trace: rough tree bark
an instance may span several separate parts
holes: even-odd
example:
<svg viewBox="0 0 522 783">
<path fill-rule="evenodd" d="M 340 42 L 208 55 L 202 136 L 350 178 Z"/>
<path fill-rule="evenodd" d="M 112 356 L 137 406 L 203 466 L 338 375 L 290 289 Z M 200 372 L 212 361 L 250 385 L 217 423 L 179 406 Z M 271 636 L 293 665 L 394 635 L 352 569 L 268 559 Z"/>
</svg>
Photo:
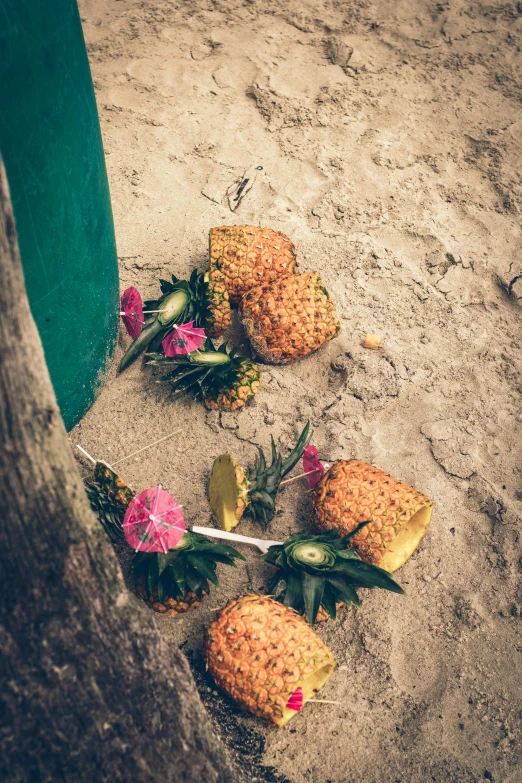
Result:
<svg viewBox="0 0 522 783">
<path fill-rule="evenodd" d="M 160 635 L 152 613 L 126 589 L 113 549 L 91 511 L 73 459 L 47 371 L 39 337 L 27 301 L 5 171 L 0 158 L 0 657 L 0 779 L 5 782 L 40 781 L 76 783 L 172 781 L 230 783 L 239 779 L 211 729 L 183 654 Z"/>
</svg>

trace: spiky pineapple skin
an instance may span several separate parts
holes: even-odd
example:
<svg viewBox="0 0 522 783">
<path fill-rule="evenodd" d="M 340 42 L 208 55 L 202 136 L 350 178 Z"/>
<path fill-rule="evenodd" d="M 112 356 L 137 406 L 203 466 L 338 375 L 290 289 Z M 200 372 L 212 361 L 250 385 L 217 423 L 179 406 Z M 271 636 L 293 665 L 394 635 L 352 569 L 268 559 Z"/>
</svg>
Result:
<svg viewBox="0 0 522 783">
<path fill-rule="evenodd" d="M 205 321 L 205 328 L 209 336 L 214 338 L 222 336 L 230 324 L 231 318 L 231 310 L 229 298 L 223 273 L 216 269 L 212 269 L 205 274 L 205 281 L 207 284 L 206 295 L 207 317 Z"/>
<path fill-rule="evenodd" d="M 207 666 L 217 685 L 230 695 L 243 709 L 267 721 L 276 723 L 281 719 L 288 700 L 301 679 L 324 665 L 336 665 L 332 653 L 317 634 L 297 612 L 266 596 L 246 595 L 229 603 L 219 614 L 210 627 L 207 635 L 206 652 Z"/>
<path fill-rule="evenodd" d="M 351 532 L 360 522 L 369 521 L 352 540 L 351 545 L 364 561 L 379 566 L 389 546 L 404 525 L 424 506 L 433 506 L 432 501 L 426 496 L 381 470 L 356 459 L 338 461 L 326 472 L 316 486 L 312 495 L 317 524 L 320 530 L 327 531 L 337 526 L 343 535 Z"/>
<path fill-rule="evenodd" d="M 232 304 L 237 304 L 246 291 L 262 282 L 268 282 L 275 279 L 281 275 L 292 274 L 297 264 L 295 246 L 287 236 L 281 232 L 272 229 L 253 226 L 222 226 L 210 229 L 209 246 L 210 268 L 223 273 L 227 290 Z"/>
<path fill-rule="evenodd" d="M 114 542 L 123 537 L 122 522 L 128 506 L 135 494 L 115 472 L 105 463 L 98 461 L 93 474 L 85 483 L 85 488 L 92 508 L 110 538 Z"/>
<path fill-rule="evenodd" d="M 341 327 L 334 305 L 318 274 L 314 272 L 290 275 L 254 287 L 247 292 L 240 303 L 240 316 L 247 335 L 255 352 L 263 361 L 273 364 L 284 364 L 301 358 L 311 353 L 339 334 Z"/>
<path fill-rule="evenodd" d="M 207 395 L 204 399 L 205 406 L 209 409 L 218 409 L 234 411 L 244 406 L 258 391 L 261 379 L 261 373 L 257 365 L 247 359 L 244 359 L 235 375 L 227 386 L 219 389 L 214 395 Z"/>
<path fill-rule="evenodd" d="M 145 579 L 142 575 L 138 578 L 136 587 L 139 596 L 150 608 L 159 613 L 174 616 L 196 609 L 200 606 L 201 600 L 192 592 L 188 592 L 181 598 L 175 598 L 171 596 L 167 596 L 161 601 L 158 595 L 157 589 L 153 589 L 149 594 L 145 588 Z"/>
</svg>

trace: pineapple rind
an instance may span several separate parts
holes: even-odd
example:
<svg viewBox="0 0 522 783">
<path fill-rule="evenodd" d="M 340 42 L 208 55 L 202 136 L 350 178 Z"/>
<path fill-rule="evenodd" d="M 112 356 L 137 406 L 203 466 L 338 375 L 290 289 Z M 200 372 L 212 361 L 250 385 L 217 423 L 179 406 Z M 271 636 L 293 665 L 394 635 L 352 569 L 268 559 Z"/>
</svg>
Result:
<svg viewBox="0 0 522 783">
<path fill-rule="evenodd" d="M 234 369 L 226 380 L 225 384 L 216 390 L 207 394 L 204 399 L 205 406 L 209 409 L 236 410 L 244 406 L 258 391 L 261 379 L 261 373 L 257 365 L 246 358 L 240 362 L 238 367 Z"/>
<path fill-rule="evenodd" d="M 273 364 L 282 364 L 299 359 L 311 353 L 339 334 L 341 327 L 334 305 L 318 274 L 314 272 L 283 276 L 276 280 L 253 287 L 245 295 L 240 304 L 240 314 L 244 328 L 254 351 L 263 361 Z"/>
<path fill-rule="evenodd" d="M 145 587 L 145 578 L 143 574 L 139 576 L 136 587 L 139 597 L 151 608 L 157 612 L 171 616 L 175 616 L 198 608 L 201 602 L 195 593 L 189 591 L 182 597 L 165 596 L 162 602 L 159 598 L 156 588 L 149 595 Z"/>
<path fill-rule="evenodd" d="M 288 700 L 297 687 L 303 687 L 304 700 L 311 698 L 331 675 L 335 667 L 335 657 L 318 635 L 298 613 L 267 596 L 246 595 L 228 604 L 219 614 L 210 627 L 207 635 L 206 652 L 207 666 L 217 685 L 230 695 L 245 710 L 265 720 L 282 726 L 296 713 L 286 708 Z"/>
<path fill-rule="evenodd" d="M 295 246 L 287 236 L 281 232 L 256 226 L 223 226 L 210 229 L 209 243 L 210 269 L 222 271 L 231 303 L 237 304 L 246 291 L 262 282 L 268 282 L 282 275 L 292 274 L 297 264 Z"/>
<path fill-rule="evenodd" d="M 207 316 L 205 322 L 205 328 L 210 337 L 218 337 L 222 336 L 230 324 L 231 318 L 231 310 L 229 298 L 225 282 L 224 276 L 218 269 L 208 271 L 205 276 L 205 282 L 207 283 L 206 296 L 206 302 Z"/>
<path fill-rule="evenodd" d="M 318 528 L 323 531 L 339 528 L 342 534 L 347 534 L 363 521 L 370 520 L 352 540 L 351 545 L 363 560 L 391 571 L 401 567 L 418 545 L 430 521 L 433 502 L 425 495 L 371 465 L 355 460 L 339 460 L 325 473 L 316 487 L 312 496 Z M 401 538 L 400 551 L 393 555 L 394 542 L 400 534 Z M 421 525 L 412 524 L 413 518 L 422 510 Z M 411 526 L 411 541 L 407 542 L 409 526 Z"/>
<path fill-rule="evenodd" d="M 122 525 L 124 516 L 128 506 L 135 494 L 115 472 L 104 461 L 97 461 L 93 475 L 85 481 L 85 487 L 92 509 L 110 538 L 114 542 L 123 538 L 123 532 Z"/>
</svg>

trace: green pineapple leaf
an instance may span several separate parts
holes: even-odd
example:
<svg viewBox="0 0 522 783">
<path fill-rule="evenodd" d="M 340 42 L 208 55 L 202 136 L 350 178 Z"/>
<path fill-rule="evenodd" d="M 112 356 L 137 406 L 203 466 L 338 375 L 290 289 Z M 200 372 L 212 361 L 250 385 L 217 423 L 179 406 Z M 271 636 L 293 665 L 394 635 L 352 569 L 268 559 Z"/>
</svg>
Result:
<svg viewBox="0 0 522 783">
<path fill-rule="evenodd" d="M 301 573 L 302 590 L 305 613 L 311 626 L 314 624 L 323 598 L 325 584 L 325 580 L 320 576 L 314 576 L 304 571 Z"/>
<path fill-rule="evenodd" d="M 157 559 L 158 565 L 158 572 L 160 577 L 166 568 L 170 565 L 177 555 L 177 551 L 169 551 L 166 553 L 158 553 Z"/>
<path fill-rule="evenodd" d="M 330 588 L 339 601 L 343 602 L 348 606 L 352 603 L 360 607 L 360 601 L 354 587 L 341 578 L 336 578 L 335 576 L 331 575 L 328 581 Z"/>
<path fill-rule="evenodd" d="M 282 599 L 286 606 L 290 606 L 306 616 L 310 624 L 314 624 L 321 605 L 329 616 L 335 618 L 336 614 L 336 603 L 360 605 L 357 589 L 361 587 L 372 589 L 376 587 L 404 595 L 403 590 L 386 571 L 361 560 L 353 550 L 338 549 L 338 541 L 345 542 L 346 537 L 340 537 L 338 529 L 326 533 L 308 537 L 304 533 L 294 534 L 281 545 L 276 545 L 270 548 L 264 559 L 277 569 L 269 584 L 270 595 L 276 589 L 280 582 L 286 582 L 286 588 Z"/>
<path fill-rule="evenodd" d="M 325 582 L 324 590 L 322 600 L 322 605 L 327 614 L 334 620 L 336 619 L 337 610 L 336 603 L 337 605 L 336 597 L 334 593 L 331 588 L 331 582 Z"/>
<path fill-rule="evenodd" d="M 214 567 L 205 560 L 205 558 L 191 554 L 188 558 L 189 565 L 200 573 L 205 578 L 216 586 L 220 586 L 218 580 L 215 570 L 215 565 Z"/>
<path fill-rule="evenodd" d="M 169 568 L 171 578 L 173 581 L 178 591 L 178 595 L 183 596 L 186 591 L 187 583 L 187 560 L 183 557 L 178 557 L 172 561 Z"/>
</svg>

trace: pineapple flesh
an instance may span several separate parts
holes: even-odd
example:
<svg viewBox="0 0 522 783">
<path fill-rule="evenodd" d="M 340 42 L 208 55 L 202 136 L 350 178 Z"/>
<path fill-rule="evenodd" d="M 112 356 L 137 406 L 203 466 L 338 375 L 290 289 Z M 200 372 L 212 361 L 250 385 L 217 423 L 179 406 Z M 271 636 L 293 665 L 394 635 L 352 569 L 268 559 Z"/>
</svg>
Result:
<svg viewBox="0 0 522 783">
<path fill-rule="evenodd" d="M 269 282 L 282 275 L 292 274 L 296 266 L 296 250 L 294 245 L 285 234 L 271 229 L 252 226 L 223 226 L 210 229 L 209 245 L 210 267 L 212 271 L 218 270 L 223 274 L 227 291 L 232 304 L 237 304 L 246 291 L 262 282 Z"/>
<path fill-rule="evenodd" d="M 324 474 L 313 492 L 312 499 L 316 514 L 317 524 L 320 530 L 327 531 L 337 527 L 342 534 L 350 533 L 358 524 L 369 521 L 352 539 L 350 544 L 363 560 L 390 572 L 397 570 L 405 563 L 417 548 L 429 525 L 433 509 L 433 502 L 426 496 L 382 471 L 361 461 L 353 459 L 338 461 Z"/>
<path fill-rule="evenodd" d="M 139 596 L 150 608 L 159 613 L 163 613 L 170 616 L 175 616 L 196 609 L 200 606 L 201 600 L 194 592 L 189 591 L 180 597 L 166 596 L 161 599 L 156 588 L 149 592 L 147 589 L 144 576 L 140 576 L 137 582 L 136 588 Z M 201 598 L 206 597 L 206 592 L 203 590 Z"/>
<path fill-rule="evenodd" d="M 222 529 L 230 531 L 238 524 L 249 502 L 249 483 L 245 471 L 231 455 L 225 454 L 218 457 L 214 462 L 209 485 L 209 499 L 211 507 Z"/>
<path fill-rule="evenodd" d="M 243 298 L 240 304 L 240 316 L 247 335 L 256 354 L 264 361 L 271 364 L 284 364 L 308 355 L 339 334 L 341 330 L 339 319 L 332 301 L 318 274 L 313 271 L 304 274 L 287 275 L 271 282 L 261 284 L 250 289 Z"/>
<path fill-rule="evenodd" d="M 275 515 L 276 509 L 276 499 L 282 479 L 289 473 L 301 458 L 309 436 L 310 422 L 308 421 L 302 431 L 294 448 L 284 460 L 278 451 L 273 440 L 271 442 L 271 464 L 267 463 L 263 450 L 259 448 L 255 463 L 246 470 L 228 453 L 216 458 L 211 473 L 209 485 L 209 499 L 212 510 L 221 527 L 230 532 L 239 522 L 247 509 L 254 521 L 260 522 L 266 527 Z"/>
<path fill-rule="evenodd" d="M 296 688 L 302 688 L 304 702 L 314 697 L 331 676 L 336 665 L 333 654 L 306 621 L 293 610 L 267 596 L 246 595 L 231 602 L 221 611 L 208 630 L 206 649 L 207 666 L 216 683 L 245 710 L 278 726 L 283 726 L 297 713 L 286 706 Z"/>
</svg>

